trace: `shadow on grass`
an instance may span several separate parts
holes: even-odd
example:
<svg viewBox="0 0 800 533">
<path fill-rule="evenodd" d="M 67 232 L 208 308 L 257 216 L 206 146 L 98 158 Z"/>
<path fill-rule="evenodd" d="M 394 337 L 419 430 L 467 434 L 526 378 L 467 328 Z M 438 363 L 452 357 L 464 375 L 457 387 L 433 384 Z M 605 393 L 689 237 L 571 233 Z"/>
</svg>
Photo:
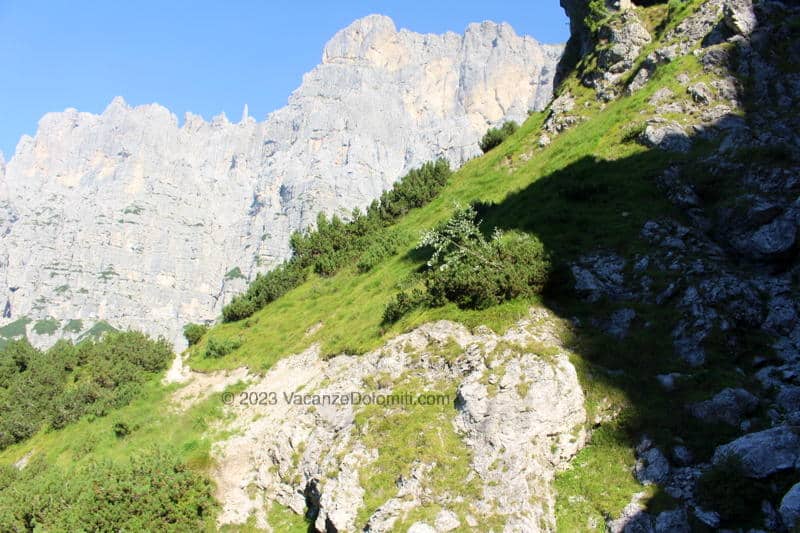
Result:
<svg viewBox="0 0 800 533">
<path fill-rule="evenodd" d="M 671 205 L 655 182 L 667 167 L 676 164 L 689 166 L 708 152 L 709 146 L 699 141 L 691 153 L 678 155 L 651 149 L 623 159 L 608 161 L 587 157 L 536 181 L 498 203 L 477 205 L 485 229 L 519 230 L 538 237 L 552 256 L 555 271 L 544 296 L 544 303 L 556 313 L 577 323 L 569 348 L 581 358 L 576 362 L 587 397 L 590 417 L 608 420 L 595 426 L 618 447 L 633 450 L 645 434 L 668 455 L 676 445 L 688 446 L 697 461 L 708 461 L 716 446 L 739 436 L 738 428 L 701 422 L 689 414 L 685 405 L 705 399 L 725 387 L 745 385 L 746 379 L 738 368 L 747 369 L 757 344 L 733 353 L 722 339 L 712 339 L 704 346 L 710 356 L 704 368 L 692 369 L 674 353 L 672 331 L 680 318 L 675 311 L 655 302 L 655 297 L 604 297 L 590 303 L 576 296 L 570 266 L 579 258 L 595 252 L 615 254 L 627 261 L 623 273 L 629 285 L 636 259 L 653 254 L 655 247 L 640 236 L 645 222 L 667 218 L 689 225 L 685 213 Z M 606 333 L 613 311 L 630 308 L 637 313 L 625 338 L 616 338 Z M 680 281 L 681 272 L 661 270 L 651 262 L 644 272 L 653 282 L 648 295 L 660 294 L 670 282 Z M 654 514 L 681 505 L 658 487 L 652 487 L 645 509 Z M 597 472 L 588 474 L 588 485 L 603 493 L 614 481 Z M 677 372 L 687 377 L 677 379 L 672 390 L 662 386 L 656 376 Z M 608 517 L 620 511 L 632 495 L 626 497 L 600 512 Z M 634 484 L 632 471 L 616 474 L 628 477 Z M 607 414 L 616 410 L 621 414 L 614 419 Z M 642 290 L 635 286 L 629 289 L 633 295 Z"/>
</svg>

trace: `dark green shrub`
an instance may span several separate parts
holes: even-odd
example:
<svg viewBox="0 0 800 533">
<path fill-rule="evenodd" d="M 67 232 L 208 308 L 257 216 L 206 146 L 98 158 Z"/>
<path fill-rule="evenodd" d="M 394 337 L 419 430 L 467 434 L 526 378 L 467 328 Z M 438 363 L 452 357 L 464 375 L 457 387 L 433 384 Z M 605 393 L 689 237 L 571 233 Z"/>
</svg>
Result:
<svg viewBox="0 0 800 533">
<path fill-rule="evenodd" d="M 423 303 L 425 298 L 424 292 L 417 290 L 413 290 L 408 292 L 399 292 L 387 305 L 384 310 L 383 317 L 383 323 L 390 324 L 396 322 L 406 314 Z"/>
<path fill-rule="evenodd" d="M 241 341 L 238 339 L 226 339 L 222 340 L 213 337 L 208 339 L 205 352 L 205 357 L 216 358 L 224 357 L 225 356 L 237 349 L 241 346 Z"/>
<path fill-rule="evenodd" d="M 257 308 L 262 308 L 269 303 L 275 300 L 302 282 L 306 279 L 306 273 L 304 269 L 294 261 L 290 261 L 281 265 L 275 269 L 263 275 L 257 275 L 255 280 L 248 288 L 247 294 Z"/>
<path fill-rule="evenodd" d="M 295 232 L 289 240 L 294 254 L 292 259 L 266 274 L 257 276 L 245 293 L 234 298 L 223 310 L 223 321 L 230 322 L 246 318 L 306 280 L 308 268 L 320 275 L 332 276 L 346 266 L 356 263 L 363 273 L 394 252 L 391 241 L 384 247 L 375 246 L 375 242 L 381 240 L 386 227 L 411 210 L 425 205 L 438 195 L 451 175 L 449 165 L 445 159 L 426 163 L 421 168 L 412 170 L 376 201 L 372 203 L 365 213 L 355 208 L 348 223 L 335 215 L 328 219 L 323 212 L 318 215 L 316 228 Z"/>
<path fill-rule="evenodd" d="M 333 275 L 348 262 L 349 257 L 345 250 L 339 249 L 321 256 L 314 262 L 314 272 L 322 276 L 331 276 Z"/>
<path fill-rule="evenodd" d="M 609 14 L 606 4 L 606 0 L 589 0 L 587 8 L 587 15 L 584 20 L 584 22 L 589 31 L 593 33 L 597 32 L 608 18 Z"/>
<path fill-rule="evenodd" d="M 507 121 L 499 128 L 489 128 L 479 143 L 481 150 L 486 153 L 500 144 L 511 135 L 516 132 L 519 127 L 517 123 L 512 121 Z"/>
<path fill-rule="evenodd" d="M 249 298 L 247 294 L 235 296 L 229 304 L 223 307 L 223 320 L 226 322 L 230 322 L 240 320 L 251 316 L 257 309 L 253 301 Z"/>
<path fill-rule="evenodd" d="M 212 530 L 216 508 L 212 484 L 202 476 L 190 470 L 172 454 L 157 449 L 133 458 L 130 462 L 98 462 L 67 471 L 47 463 L 39 456 L 33 458 L 23 470 L 3 468 L 0 472 L 0 531 L 168 531 L 175 532 Z"/>
<path fill-rule="evenodd" d="M 359 272 L 364 273 L 369 271 L 385 259 L 397 253 L 398 243 L 398 239 L 393 233 L 381 232 L 375 236 L 374 240 L 364 251 L 361 255 L 356 266 Z"/>
<path fill-rule="evenodd" d="M 189 346 L 197 344 L 205 334 L 208 330 L 208 327 L 204 325 L 192 323 L 188 323 L 184 328 L 183 332 Z"/>
<path fill-rule="evenodd" d="M 127 423 L 122 421 L 118 421 L 114 423 L 112 430 L 117 438 L 123 438 L 130 434 L 131 430 Z"/>
<path fill-rule="evenodd" d="M 139 332 L 108 332 L 99 340 L 86 340 L 75 346 L 66 341 L 61 341 L 45 352 L 30 347 L 27 343 L 11 345 L 11 350 L 1 354 L 4 384 L 0 391 L 0 449 L 28 438 L 43 427 L 61 428 L 87 415 L 104 416 L 109 412 L 127 404 L 138 394 L 144 382 L 153 378 L 169 364 L 173 356 L 171 345 L 162 339 L 154 341 Z"/>
<path fill-rule="evenodd" d="M 483 309 L 520 296 L 531 296 L 542 292 L 548 281 L 551 269 L 549 258 L 541 242 L 531 236 L 518 232 L 504 234 L 496 230 L 491 239 L 486 239 L 480 230 L 475 209 L 471 207 L 456 212 L 452 218 L 424 235 L 419 247 L 430 251 L 431 255 L 423 279 L 427 292 L 426 303 L 435 306 L 451 302 L 465 309 Z M 404 293 L 400 293 L 387 307 L 383 317 L 387 321 L 395 321 L 412 307 Z"/>
</svg>

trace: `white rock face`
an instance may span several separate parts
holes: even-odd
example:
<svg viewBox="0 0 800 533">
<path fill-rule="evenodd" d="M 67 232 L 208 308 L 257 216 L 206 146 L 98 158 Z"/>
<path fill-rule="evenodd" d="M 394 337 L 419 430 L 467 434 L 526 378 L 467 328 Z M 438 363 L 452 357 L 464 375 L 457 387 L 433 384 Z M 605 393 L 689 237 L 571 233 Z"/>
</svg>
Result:
<svg viewBox="0 0 800 533">
<path fill-rule="evenodd" d="M 155 103 L 133 108 L 117 97 L 100 116 L 69 109 L 42 117 L 36 137 L 23 136 L 0 178 L 0 304 L 3 325 L 29 316 L 28 335 L 39 345 L 51 344 L 69 319 L 82 319 L 82 331 L 98 320 L 164 335 L 182 345 L 180 330 L 185 323 L 215 319 L 230 296 L 244 289 L 248 280 L 287 257 L 290 232 L 313 223 L 318 212 L 344 212 L 367 204 L 411 168 L 444 156 L 456 166 L 479 153 L 477 142 L 486 129 L 508 119 L 523 120 L 529 109 L 542 109 L 551 98 L 554 72 L 563 47 L 540 44 L 532 38 L 517 36 L 509 25 L 488 22 L 470 25 L 464 34 L 424 35 L 397 29 L 389 18 L 375 15 L 359 20 L 335 35 L 323 50 L 322 64 L 307 74 L 286 105 L 259 123 L 246 114 L 234 125 L 223 114 L 208 122 L 188 113 L 182 126 L 175 115 Z M 32 332 L 37 321 L 47 317 L 59 319 L 59 329 L 51 335 Z"/>
<path fill-rule="evenodd" d="M 482 327 L 471 334 L 464 326 L 448 321 L 431 322 L 389 341 L 380 348 L 359 357 L 343 355 L 322 361 L 316 347 L 280 359 L 264 376 L 223 374 L 190 374 L 186 387 L 175 393 L 174 402 L 182 410 L 205 398 L 196 394 L 213 384 L 247 381 L 245 396 L 258 391 L 262 405 L 244 405 L 236 398 L 227 409 L 233 436 L 214 445 L 215 468 L 213 474 L 221 507 L 219 525 L 242 524 L 254 515 L 257 526 L 271 532 L 265 511 L 275 502 L 301 515 L 309 505 L 316 513 L 317 531 L 358 531 L 367 523 L 369 532 L 401 531 L 400 523 L 424 505 L 441 506 L 441 511 L 426 522 L 418 522 L 407 531 L 443 533 L 454 530 L 488 531 L 482 521 L 493 517 L 506 532 L 555 531 L 555 492 L 552 485 L 556 472 L 565 467 L 586 442 L 584 398 L 576 371 L 558 335 L 564 325 L 548 310 L 534 309 L 501 337 Z M 403 473 L 378 507 L 360 518 L 369 495 L 362 483 L 382 454 L 366 438 L 372 423 L 414 408 L 431 434 L 454 431 L 458 444 L 450 442 L 452 457 L 458 456 L 457 445 L 469 458 L 460 479 L 456 463 L 431 464 L 420 458 L 402 466 Z M 374 394 L 387 395 L 401 391 L 456 391 L 439 414 L 416 406 L 385 405 L 371 412 L 356 400 L 344 402 L 337 398 Z M 464 501 L 462 491 L 470 478 L 477 481 L 481 494 Z M 556 350 L 554 356 L 542 357 L 523 346 L 541 346 Z M 450 342 L 458 346 L 449 363 L 442 359 L 441 349 Z M 461 528 L 455 510 L 462 514 L 469 528 Z M 453 474 L 454 480 L 444 482 L 443 471 Z M 409 444 L 390 439 L 396 447 Z M 383 432 L 381 438 L 398 439 Z"/>
</svg>

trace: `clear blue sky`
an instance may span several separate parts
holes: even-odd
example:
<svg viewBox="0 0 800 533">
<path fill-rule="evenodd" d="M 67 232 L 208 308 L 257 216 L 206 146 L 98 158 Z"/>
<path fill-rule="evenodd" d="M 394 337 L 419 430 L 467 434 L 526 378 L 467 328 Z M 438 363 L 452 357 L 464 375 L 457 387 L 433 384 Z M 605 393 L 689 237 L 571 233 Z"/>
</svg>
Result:
<svg viewBox="0 0 800 533">
<path fill-rule="evenodd" d="M 22 133 L 34 134 L 41 115 L 71 107 L 99 114 L 116 95 L 122 95 L 130 105 L 159 102 L 181 117 L 188 110 L 208 118 L 223 111 L 237 121 L 246 102 L 251 115 L 261 121 L 268 113 L 284 105 L 291 91 L 299 85 L 302 75 L 320 61 L 323 46 L 334 33 L 356 19 L 375 12 L 391 16 L 398 27 L 420 32 L 463 31 L 468 23 L 489 20 L 509 22 L 519 34 L 531 35 L 544 43 L 564 42 L 568 35 L 567 20 L 556 0 L 525 0 L 503 1 L 444 0 L 371 2 L 351 0 L 330 1 L 160 0 L 125 1 L 107 0 L 0 0 L 0 148 L 9 160 Z"/>
</svg>

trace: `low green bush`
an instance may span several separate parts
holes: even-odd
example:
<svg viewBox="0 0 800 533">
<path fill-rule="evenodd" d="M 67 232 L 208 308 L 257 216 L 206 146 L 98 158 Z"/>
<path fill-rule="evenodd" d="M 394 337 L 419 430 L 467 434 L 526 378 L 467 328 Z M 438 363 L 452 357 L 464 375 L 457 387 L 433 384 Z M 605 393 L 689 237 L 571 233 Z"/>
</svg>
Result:
<svg viewBox="0 0 800 533">
<path fill-rule="evenodd" d="M 208 340 L 205 351 L 205 357 L 214 358 L 218 358 L 223 357 L 234 351 L 240 347 L 242 343 L 239 339 L 220 339 L 211 337 Z"/>
<path fill-rule="evenodd" d="M 183 332 L 189 346 L 197 344 L 202 338 L 208 330 L 208 327 L 204 325 L 192 323 L 188 323 L 184 328 Z"/>
<path fill-rule="evenodd" d="M 394 234 L 387 232 L 382 232 L 377 235 L 373 241 L 364 251 L 361 255 L 356 266 L 359 272 L 364 273 L 369 271 L 385 259 L 397 253 L 398 245 L 398 239 Z"/>
<path fill-rule="evenodd" d="M 499 128 L 490 128 L 484 135 L 479 143 L 481 150 L 485 153 L 499 145 L 511 135 L 516 132 L 519 127 L 517 123 L 513 121 L 507 121 Z"/>
<path fill-rule="evenodd" d="M 60 341 L 45 352 L 34 348 L 25 340 L 12 342 L 0 355 L 0 430 L 0 449 L 28 438 L 44 427 L 61 428 L 87 415 L 104 416 L 112 410 L 128 404 L 139 393 L 144 382 L 154 377 L 166 368 L 173 357 L 172 348 L 164 339 L 152 340 L 139 332 L 109 332 L 99 340 L 87 340 L 75 345 L 67 341 Z"/>
<path fill-rule="evenodd" d="M 420 306 L 425 300 L 425 294 L 421 291 L 417 289 L 409 291 L 404 291 L 399 293 L 389 302 L 384 310 L 383 317 L 383 322 L 389 324 L 397 321 L 413 309 Z"/>
<path fill-rule="evenodd" d="M 213 521 L 217 507 L 213 497 L 213 486 L 210 481 L 189 469 L 171 453 L 155 449 L 134 457 L 130 462 L 98 462 L 66 471 L 58 466 L 49 464 L 39 457 L 34 457 L 23 470 L 7 466 L 0 468 L 0 531 L 207 531 L 213 529 Z"/>
<path fill-rule="evenodd" d="M 226 322 L 230 322 L 240 320 L 250 316 L 258 309 L 248 294 L 236 295 L 223 309 L 223 320 Z"/>
<path fill-rule="evenodd" d="M 483 309 L 520 296 L 531 296 L 542 292 L 550 276 L 551 264 L 543 245 L 539 240 L 520 232 L 503 233 L 496 230 L 490 239 L 484 237 L 476 220 L 477 214 L 473 207 L 457 210 L 453 217 L 438 227 L 425 233 L 418 247 L 431 252 L 423 278 L 427 295 L 423 298 L 410 298 L 406 293 L 400 293 L 385 307 L 384 318 L 385 322 L 394 322 L 411 309 L 422 303 L 437 307 L 451 301 L 463 309 Z"/>
<path fill-rule="evenodd" d="M 332 276 L 347 265 L 356 264 L 359 271 L 365 272 L 396 251 L 396 243 L 386 232 L 385 228 L 411 210 L 425 205 L 435 198 L 446 184 L 451 172 L 446 160 L 438 160 L 411 171 L 369 206 L 366 212 L 356 209 L 352 212 L 351 220 L 346 222 L 334 214 L 330 219 L 323 213 L 319 214 L 315 228 L 296 232 L 289 239 L 294 254 L 291 259 L 268 273 L 257 275 L 244 294 L 234 297 L 230 303 L 223 308 L 223 321 L 228 322 L 243 320 L 304 281 L 309 269 L 322 276 Z"/>
<path fill-rule="evenodd" d="M 113 432 L 117 438 L 123 438 L 131 433 L 131 429 L 128 424 L 122 421 L 116 421 L 113 426 Z"/>
</svg>

